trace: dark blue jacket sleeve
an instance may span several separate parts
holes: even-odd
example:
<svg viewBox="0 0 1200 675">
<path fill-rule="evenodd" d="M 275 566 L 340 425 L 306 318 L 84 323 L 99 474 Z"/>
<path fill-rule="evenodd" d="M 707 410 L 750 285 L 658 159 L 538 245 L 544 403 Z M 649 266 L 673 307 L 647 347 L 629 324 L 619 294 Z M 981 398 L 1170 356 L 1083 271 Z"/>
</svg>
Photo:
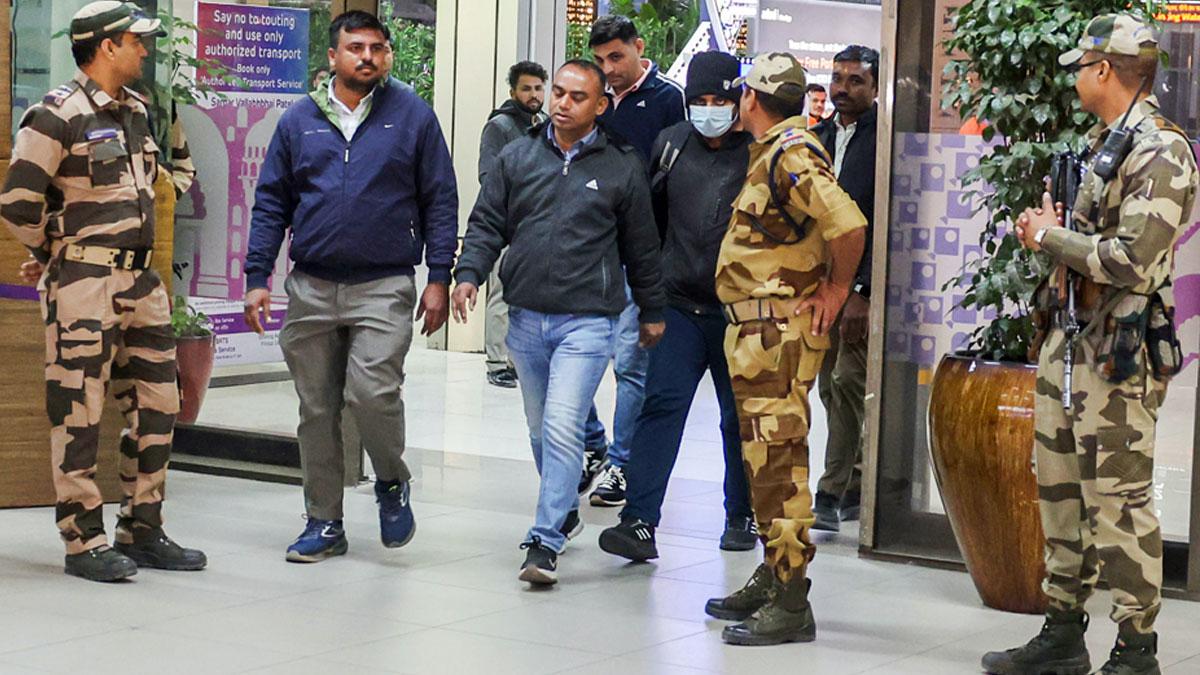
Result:
<svg viewBox="0 0 1200 675">
<path fill-rule="evenodd" d="M 511 186 L 509 175 L 508 160 L 512 158 L 511 146 L 507 146 L 485 176 L 476 202 L 468 219 L 468 226 L 455 275 L 457 283 L 469 283 L 479 287 L 488 276 L 500 255 L 511 239 L 507 205 Z"/>
<path fill-rule="evenodd" d="M 438 121 L 430 109 L 420 138 L 416 165 L 418 200 L 429 282 L 448 284 L 457 246 L 458 195 L 453 164 Z"/>
<path fill-rule="evenodd" d="M 298 200 L 292 168 L 292 159 L 287 130 L 289 126 L 286 114 L 281 120 L 273 136 L 264 159 L 256 189 L 244 272 L 247 280 L 246 289 L 268 288 L 268 280 L 273 270 L 287 229 L 290 225 Z"/>
</svg>

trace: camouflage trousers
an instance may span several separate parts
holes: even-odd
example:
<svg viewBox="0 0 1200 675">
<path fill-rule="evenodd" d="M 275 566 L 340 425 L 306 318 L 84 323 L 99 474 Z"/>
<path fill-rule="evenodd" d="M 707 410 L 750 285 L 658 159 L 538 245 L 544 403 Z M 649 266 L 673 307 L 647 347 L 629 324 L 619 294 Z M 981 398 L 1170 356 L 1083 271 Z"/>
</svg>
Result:
<svg viewBox="0 0 1200 675">
<path fill-rule="evenodd" d="M 1112 593 L 1111 618 L 1120 625 L 1122 632 L 1150 633 L 1161 605 L 1162 545 L 1160 528 L 1153 501 L 1153 460 L 1158 409 L 1166 394 L 1166 385 L 1148 374 L 1143 349 L 1139 371 L 1120 385 L 1107 382 L 1094 369 L 1095 335 L 1077 342 L 1072 380 L 1072 410 L 1064 410 L 1061 403 L 1065 341 L 1064 331 L 1056 329 L 1049 334 L 1040 354 L 1035 402 L 1035 454 L 1041 518 L 1046 538 L 1044 590 L 1053 608 L 1067 610 L 1083 607 L 1103 572 Z"/>
<path fill-rule="evenodd" d="M 732 386 L 737 404 L 744 460 L 754 514 L 764 548 L 765 560 L 784 583 L 797 575 L 803 577 L 815 551 L 808 532 L 815 520 L 812 510 L 812 496 L 809 486 L 809 451 L 807 439 L 810 419 L 809 392 L 820 370 L 825 353 L 829 346 L 829 337 L 812 336 L 809 315 L 786 321 L 752 321 L 727 328 L 725 347 Z"/>
<path fill-rule="evenodd" d="M 49 265 L 40 296 L 46 327 L 46 406 L 51 425 L 51 459 L 56 498 L 56 520 L 69 555 L 107 544 L 102 515 L 103 498 L 95 481 L 101 416 L 109 384 L 126 422 L 120 441 L 119 476 L 123 492 L 116 533 L 117 542 L 131 543 L 138 534 L 161 528 L 161 501 L 179 400 L 176 382 L 175 347 L 166 288 L 155 271 L 126 271 L 56 260 Z"/>
</svg>

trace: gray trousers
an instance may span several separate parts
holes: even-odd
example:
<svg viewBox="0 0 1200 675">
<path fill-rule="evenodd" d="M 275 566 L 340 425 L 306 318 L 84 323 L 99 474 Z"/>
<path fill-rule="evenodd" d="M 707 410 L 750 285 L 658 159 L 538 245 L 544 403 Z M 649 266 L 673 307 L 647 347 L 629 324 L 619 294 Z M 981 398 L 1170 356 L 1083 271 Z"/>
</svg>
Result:
<svg viewBox="0 0 1200 675">
<path fill-rule="evenodd" d="M 485 349 L 487 369 L 489 373 L 512 367 L 505 341 L 508 331 L 509 320 L 508 315 L 508 306 L 503 297 L 503 287 L 498 272 L 500 261 L 498 260 L 493 271 L 489 276 L 485 315 Z"/>
<path fill-rule="evenodd" d="M 824 472 L 818 483 L 818 490 L 840 498 L 847 492 L 856 493 L 861 491 L 862 445 L 867 367 L 867 338 L 854 343 L 843 342 L 835 324 L 831 337 L 832 347 L 826 354 L 818 380 L 819 395 L 827 413 L 828 433 Z"/>
<path fill-rule="evenodd" d="M 402 458 L 405 445 L 404 405 L 401 394 L 404 377 L 404 360 L 412 341 L 413 312 L 416 300 L 415 282 L 412 276 L 396 276 L 358 284 L 334 283 L 294 271 L 285 282 L 289 306 L 279 340 L 300 401 L 299 443 L 307 514 L 314 519 L 331 520 L 342 519 L 344 460 L 341 423 L 342 407 L 350 409 L 379 481 L 408 480 L 412 477 Z"/>
</svg>

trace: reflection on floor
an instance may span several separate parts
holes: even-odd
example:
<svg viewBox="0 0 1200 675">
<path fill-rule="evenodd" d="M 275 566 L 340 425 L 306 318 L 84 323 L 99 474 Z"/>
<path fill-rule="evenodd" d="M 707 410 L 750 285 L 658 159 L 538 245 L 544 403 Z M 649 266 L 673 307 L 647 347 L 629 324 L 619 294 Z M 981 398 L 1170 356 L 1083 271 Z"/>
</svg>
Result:
<svg viewBox="0 0 1200 675">
<path fill-rule="evenodd" d="M 108 587 L 63 576 L 51 509 L 0 511 L 0 528 L 9 544 L 0 555 L 0 673 L 11 674 L 88 671 L 98 673 L 377 673 L 674 675 L 688 673 L 874 673 L 926 675 L 975 672 L 982 651 L 1021 643 L 1038 629 L 1041 619 L 983 609 L 966 574 L 858 559 L 856 529 L 817 539 L 821 548 L 811 572 L 819 639 L 813 644 L 765 648 L 733 648 L 720 643 L 721 623 L 702 614 L 703 601 L 743 582 L 757 563 L 758 553 L 723 553 L 716 548 L 722 519 L 719 460 L 708 402 L 698 408 L 664 512 L 659 561 L 631 566 L 598 550 L 595 536 L 616 518 L 615 511 L 583 507 L 587 528 L 560 559 L 561 581 L 552 591 L 532 592 L 515 578 L 523 553 L 516 548 L 534 511 L 537 481 L 524 441 L 518 393 L 486 386 L 478 357 L 416 352 L 410 362 L 408 394 L 411 444 L 423 448 L 413 501 L 420 527 L 412 544 L 392 551 L 379 545 L 374 499 L 368 485 L 346 493 L 349 555 L 308 567 L 283 562 L 283 549 L 302 528 L 300 492 L 296 487 L 174 472 L 171 477 L 167 528 L 179 541 L 208 550 L 211 569 L 200 573 L 141 572 L 131 583 Z M 1162 660 L 1168 673 L 1200 674 L 1200 645 L 1193 637 L 1200 622 L 1200 604 L 1166 601 L 1160 622 Z M 284 388 L 265 385 L 253 405 L 236 408 L 218 391 L 205 415 L 234 411 L 286 431 L 295 409 Z M 1095 619 L 1088 639 L 1095 661 L 1103 661 L 1114 635 L 1101 595 L 1089 606 Z M 611 410 L 611 384 L 606 384 L 601 402 Z M 277 412 L 272 401 L 291 407 Z"/>
</svg>

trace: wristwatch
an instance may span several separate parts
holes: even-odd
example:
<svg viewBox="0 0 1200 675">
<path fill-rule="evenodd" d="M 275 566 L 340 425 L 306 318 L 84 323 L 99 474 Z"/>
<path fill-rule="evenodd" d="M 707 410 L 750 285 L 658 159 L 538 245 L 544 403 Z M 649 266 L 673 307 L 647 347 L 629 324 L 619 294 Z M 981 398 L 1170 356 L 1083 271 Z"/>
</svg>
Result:
<svg viewBox="0 0 1200 675">
<path fill-rule="evenodd" d="M 1040 247 L 1046 234 L 1049 230 L 1049 228 L 1041 228 L 1034 236 L 1034 242 Z"/>
</svg>

